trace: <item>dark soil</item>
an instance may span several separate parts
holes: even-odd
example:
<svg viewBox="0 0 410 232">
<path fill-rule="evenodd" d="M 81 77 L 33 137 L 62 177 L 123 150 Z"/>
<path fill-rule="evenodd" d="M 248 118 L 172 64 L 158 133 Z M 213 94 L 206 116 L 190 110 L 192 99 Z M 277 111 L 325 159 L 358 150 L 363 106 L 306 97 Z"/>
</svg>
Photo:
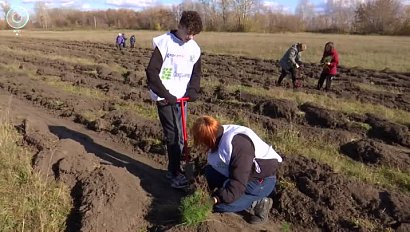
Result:
<svg viewBox="0 0 410 232">
<path fill-rule="evenodd" d="M 341 151 L 348 156 L 355 160 L 371 165 L 382 165 L 387 167 L 396 168 L 405 171 L 410 169 L 410 150 L 402 148 L 403 149 L 399 149 L 393 146 L 382 143 L 369 139 L 363 139 L 358 141 L 354 141 L 341 146 Z"/>
<path fill-rule="evenodd" d="M 275 203 L 267 225 L 255 226 L 247 224 L 242 217 L 235 214 L 213 214 L 210 220 L 195 228 L 189 228 L 179 225 L 178 204 L 185 193 L 171 188 L 165 178 L 166 160 L 162 143 L 163 138 L 155 107 L 148 95 L 145 71 L 152 50 L 146 49 L 118 52 L 109 44 L 85 42 L 68 42 L 33 39 L 21 41 L 6 37 L 1 39 L 2 45 L 26 51 L 35 51 L 35 55 L 21 56 L 8 51 L 0 51 L 0 85 L 2 109 L 7 106 L 10 95 L 14 96 L 11 106 L 16 123 L 21 124 L 21 118 L 27 119 L 21 128 L 27 145 L 31 146 L 37 151 L 33 161 L 34 167 L 46 177 L 61 180 L 70 187 L 73 199 L 73 209 L 67 221 L 67 231 L 164 231 L 278 231 L 286 220 L 294 231 L 382 231 L 388 229 L 408 231 L 410 220 L 410 193 L 360 182 L 336 172 L 326 165 L 298 154 L 281 154 L 286 157 L 278 177 L 277 193 L 273 196 Z M 292 127 L 298 132 L 297 136 L 341 147 L 341 151 L 356 162 L 371 166 L 395 168 L 405 172 L 409 170 L 410 125 L 403 125 L 372 115 L 357 115 L 338 112 L 309 103 L 297 105 L 296 101 L 275 99 L 228 89 L 228 85 L 265 88 L 275 92 L 274 83 L 279 75 L 278 61 L 222 55 L 203 54 L 203 84 L 198 102 L 189 103 L 189 119 L 205 114 L 229 118 L 246 125 L 253 123 L 265 129 L 267 133 L 275 135 Z M 319 94 L 410 111 L 410 75 L 388 71 L 377 71 L 340 67 L 340 72 L 329 93 L 315 90 L 321 67 L 315 64 L 306 64 L 301 74 L 305 80 L 302 88 L 296 91 Z M 49 54 L 85 59 L 91 62 L 62 61 L 50 58 Z M 385 91 L 372 91 L 358 88 L 361 83 L 382 87 Z M 53 80 L 64 84 L 64 88 L 55 84 Z"/>
</svg>

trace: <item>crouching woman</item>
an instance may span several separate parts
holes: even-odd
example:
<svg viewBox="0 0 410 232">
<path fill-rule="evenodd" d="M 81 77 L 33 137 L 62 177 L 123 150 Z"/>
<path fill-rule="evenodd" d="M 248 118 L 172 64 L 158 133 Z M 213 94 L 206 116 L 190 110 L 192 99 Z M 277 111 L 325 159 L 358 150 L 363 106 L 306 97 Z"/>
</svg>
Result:
<svg viewBox="0 0 410 232">
<path fill-rule="evenodd" d="M 208 163 L 205 169 L 205 174 L 209 187 L 213 193 L 212 198 L 215 204 L 214 209 L 215 212 L 238 212 L 246 210 L 253 213 L 249 222 L 253 224 L 266 222 L 273 202 L 269 196 L 275 188 L 276 178 L 275 173 L 282 159 L 271 146 L 267 144 L 261 139 L 249 128 L 237 125 L 221 125 L 219 121 L 209 116 L 202 116 L 196 120 L 191 129 L 194 140 L 194 145 L 207 150 L 207 159 Z"/>
</svg>

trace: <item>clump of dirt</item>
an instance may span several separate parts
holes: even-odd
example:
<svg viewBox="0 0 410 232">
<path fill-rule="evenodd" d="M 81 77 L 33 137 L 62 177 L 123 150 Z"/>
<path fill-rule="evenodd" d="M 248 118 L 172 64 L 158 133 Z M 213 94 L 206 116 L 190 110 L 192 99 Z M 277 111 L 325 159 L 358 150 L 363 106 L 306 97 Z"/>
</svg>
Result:
<svg viewBox="0 0 410 232">
<path fill-rule="evenodd" d="M 272 100 L 264 102 L 262 102 L 255 106 L 255 111 L 260 113 L 260 114 L 268 116 L 272 118 L 284 118 L 288 120 L 289 121 L 293 121 L 297 118 L 299 110 L 295 102 L 283 99 L 272 99 Z"/>
<path fill-rule="evenodd" d="M 98 132 L 102 131 L 107 130 L 109 131 L 111 128 L 110 124 L 105 119 L 101 118 L 90 119 L 88 118 L 84 115 L 80 113 L 79 114 L 75 114 L 75 116 L 74 121 L 82 124 L 87 126 L 87 128 Z"/>
<path fill-rule="evenodd" d="M 221 100 L 228 100 L 233 99 L 233 97 L 230 92 L 226 89 L 224 85 L 217 85 L 219 86 L 215 87 L 213 95 L 214 95 L 216 99 Z"/>
<path fill-rule="evenodd" d="M 360 209 L 364 213 L 370 216 L 375 218 L 382 225 L 386 228 L 390 227 L 394 229 L 397 229 L 401 227 L 405 227 L 408 223 L 410 219 L 410 197 L 401 193 L 397 192 L 393 192 L 375 188 L 370 186 L 359 183 L 353 183 L 347 186 L 348 191 L 351 192 L 351 196 L 357 206 L 356 208 Z"/>
<path fill-rule="evenodd" d="M 76 79 L 76 77 L 73 73 L 69 72 L 64 73 L 60 74 L 61 77 L 59 78 L 63 81 L 67 82 L 71 82 L 75 83 L 77 81 L 78 77 Z"/>
<path fill-rule="evenodd" d="M 77 184 L 77 191 L 81 189 L 81 196 L 79 212 L 81 216 L 81 231 L 134 231 L 145 230 L 147 227 L 147 223 L 144 217 L 148 210 L 150 199 L 140 185 L 140 180 L 136 177 L 132 175 L 124 168 L 103 165 L 97 168 L 84 178 Z"/>
<path fill-rule="evenodd" d="M 315 226 L 326 231 L 353 231 L 382 230 L 389 227 L 395 229 L 408 221 L 410 216 L 410 197 L 396 192 L 390 192 L 370 185 L 349 180 L 342 175 L 335 173 L 330 166 L 321 164 L 314 160 L 297 155 L 293 156 L 285 157 L 281 172 L 279 175 L 283 177 L 281 186 L 287 186 L 279 189 L 276 199 L 273 215 L 300 226 L 306 229 L 314 229 Z"/>
<path fill-rule="evenodd" d="M 59 138 L 48 130 L 48 126 L 44 123 L 38 120 L 37 120 L 29 118 L 23 120 L 22 127 L 23 131 L 24 139 L 28 144 L 33 146 L 39 151 L 53 148 L 57 143 L 59 140 Z"/>
<path fill-rule="evenodd" d="M 368 132 L 369 137 L 378 138 L 391 143 L 397 143 L 405 146 L 410 147 L 410 135 L 408 127 L 406 126 L 391 122 L 371 114 L 367 114 L 368 118 L 367 117 L 366 123 L 370 124 L 371 128 Z"/>
<path fill-rule="evenodd" d="M 154 122 L 132 114 L 128 112 L 122 112 L 115 110 L 108 113 L 104 116 L 104 120 L 111 122 L 111 132 L 115 134 L 124 135 L 122 136 L 130 138 L 135 141 L 136 145 L 140 147 L 140 148 L 147 147 L 147 143 L 150 145 L 153 141 L 158 140 L 162 141 L 162 129 L 157 121 Z"/>
<path fill-rule="evenodd" d="M 59 76 L 60 72 L 57 70 L 53 69 L 49 67 L 41 67 L 37 69 L 36 74 L 39 75 L 44 75 Z"/>
<path fill-rule="evenodd" d="M 77 181 L 99 166 L 99 159 L 92 154 L 87 153 L 82 145 L 75 141 L 70 139 L 59 140 L 54 148 L 41 150 L 34 158 L 33 162 L 35 170 L 39 171 L 43 176 L 52 177 L 65 183 L 70 189 L 74 187 Z"/>
<path fill-rule="evenodd" d="M 112 70 L 109 68 L 105 66 L 98 66 L 96 69 L 96 71 L 98 75 L 99 78 L 104 79 L 109 79 L 109 75 L 111 74 Z"/>
<path fill-rule="evenodd" d="M 125 168 L 121 168 L 110 165 L 101 165 L 101 160 L 92 153 L 87 153 L 83 145 L 71 139 L 63 139 L 59 140 L 55 135 L 50 132 L 47 125 L 39 121 L 30 119 L 26 119 L 23 124 L 25 141 L 34 146 L 38 151 L 33 160 L 34 169 L 38 171 L 46 178 L 54 178 L 64 183 L 71 189 L 74 205 L 71 213 L 67 221 L 67 231 L 136 231 L 147 228 L 148 224 L 144 218 L 147 213 L 151 200 L 147 193 L 140 187 L 140 179 L 128 172 Z"/>
<path fill-rule="evenodd" d="M 335 129 L 336 128 L 348 129 L 350 127 L 348 118 L 343 114 L 343 113 L 331 110 L 325 109 L 316 105 L 313 103 L 308 102 L 301 105 L 299 108 L 305 112 L 305 117 L 307 121 L 310 125 L 318 126 Z"/>
<path fill-rule="evenodd" d="M 388 167 L 397 168 L 401 170 L 410 170 L 410 150 L 407 150 L 407 153 L 395 147 L 384 144 L 373 140 L 367 139 L 360 139 L 362 140 L 355 141 L 345 144 L 341 146 L 341 151 L 348 156 L 357 161 L 372 165 L 382 165 Z"/>
</svg>

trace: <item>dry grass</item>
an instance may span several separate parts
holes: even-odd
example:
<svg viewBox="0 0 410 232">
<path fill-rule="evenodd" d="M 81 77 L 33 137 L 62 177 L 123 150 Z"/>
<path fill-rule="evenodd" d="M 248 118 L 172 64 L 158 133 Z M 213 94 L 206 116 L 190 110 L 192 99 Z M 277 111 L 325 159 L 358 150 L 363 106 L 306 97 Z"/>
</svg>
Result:
<svg viewBox="0 0 410 232">
<path fill-rule="evenodd" d="M 330 166 L 337 172 L 343 174 L 347 177 L 356 179 L 367 183 L 379 185 L 391 189 L 398 189 L 404 192 L 410 192 L 410 172 L 405 172 L 391 168 L 382 166 L 380 167 L 370 167 L 355 161 L 339 153 L 339 147 L 335 144 L 323 144 L 324 138 L 318 137 L 312 140 L 301 136 L 298 130 L 294 127 L 291 124 L 288 129 L 281 131 L 274 135 L 262 127 L 262 126 L 251 121 L 244 115 L 238 114 L 238 116 L 234 118 L 227 117 L 222 115 L 216 115 L 216 118 L 221 121 L 222 124 L 237 124 L 249 127 L 257 134 L 266 141 L 274 146 L 277 151 L 281 154 L 288 154 L 286 155 L 299 154 L 317 160 Z"/>
<path fill-rule="evenodd" d="M 85 65 L 96 65 L 103 66 L 117 72 L 122 73 L 128 71 L 120 65 L 115 63 L 106 64 L 106 63 L 96 63 L 93 57 L 79 56 L 75 56 L 67 54 L 64 55 L 52 53 L 52 54 L 45 52 L 47 51 L 32 50 L 28 51 L 27 49 L 13 48 L 4 45 L 0 45 L 0 51 L 5 54 L 10 54 L 17 55 L 22 57 L 39 58 L 48 60 L 53 61 L 61 61 L 67 63 Z M 92 71 L 84 71 L 96 75 L 98 71 L 94 70 Z"/>
<path fill-rule="evenodd" d="M 386 88 L 383 86 L 371 84 L 361 83 L 356 83 L 354 84 L 360 88 L 360 89 L 369 91 L 373 92 L 384 93 L 401 94 L 404 93 L 402 92 L 404 91 L 399 88 L 394 88 L 390 87 Z"/>
<path fill-rule="evenodd" d="M 71 202 L 68 189 L 63 185 L 53 182 L 46 182 L 41 179 L 40 175 L 32 170 L 31 163 L 31 156 L 29 152 L 23 148 L 18 146 L 17 142 L 21 139 L 19 134 L 15 130 L 8 122 L 2 120 L 0 123 L 0 217 L 0 231 L 65 231 L 65 222 L 71 207 Z M 0 111 L 1 117 L 7 113 Z"/>
<path fill-rule="evenodd" d="M 271 142 L 281 152 L 287 154 L 301 154 L 307 157 L 315 159 L 323 163 L 330 165 L 335 171 L 368 183 L 380 185 L 389 188 L 398 189 L 405 192 L 410 192 L 410 173 L 401 171 L 396 169 L 382 166 L 380 167 L 370 167 L 359 162 L 357 162 L 339 153 L 339 147 L 334 144 L 323 144 L 323 138 L 317 137 L 313 140 L 302 137 L 297 129 L 291 126 L 290 126 L 288 130 L 282 131 L 275 135 L 268 135 L 267 140 Z"/>
<path fill-rule="evenodd" d="M 39 57 L 55 61 L 55 60 L 76 64 L 90 65 L 97 64 L 90 59 L 78 57 L 74 57 L 67 55 L 61 56 L 63 55 L 52 54 L 48 54 L 44 52 L 32 50 L 29 51 L 21 49 L 15 48 L 10 48 L 4 45 L 0 45 L 0 49 L 2 53 L 6 53 L 18 55 L 24 57 Z"/>
<path fill-rule="evenodd" d="M 226 88 L 233 92 L 237 90 L 258 96 L 269 97 L 276 99 L 285 99 L 293 101 L 300 105 L 306 102 L 312 102 L 327 109 L 339 111 L 346 113 L 356 113 L 360 114 L 371 113 L 381 116 L 389 120 L 406 125 L 410 125 L 410 112 L 397 109 L 391 109 L 384 106 L 368 103 L 364 103 L 353 100 L 341 98 L 334 98 L 327 95 L 306 93 L 304 92 L 298 92 L 290 91 L 282 88 L 272 87 L 269 91 L 260 87 L 249 87 L 237 85 L 226 86 Z"/>
<path fill-rule="evenodd" d="M 308 49 L 303 55 L 304 59 L 309 62 L 319 62 L 323 51 L 324 44 L 328 41 L 333 41 L 340 54 L 340 64 L 349 67 L 361 66 L 360 67 L 379 70 L 387 68 L 394 70 L 408 72 L 410 71 L 409 60 L 407 54 L 410 53 L 410 37 L 378 36 L 343 35 L 300 33 L 279 33 L 275 34 L 259 33 L 246 33 L 204 32 L 198 35 L 196 39 L 204 51 L 211 53 L 240 55 L 268 59 L 279 59 L 292 43 L 297 42 L 302 42 L 307 43 Z M 115 37 L 119 31 L 115 30 L 105 31 L 101 30 L 95 31 L 58 31 L 54 32 L 34 31 L 25 30 L 19 39 L 32 38 L 45 38 L 61 40 L 68 40 L 87 41 L 109 43 L 114 43 Z M 137 45 L 144 48 L 150 48 L 152 45 L 152 38 L 165 32 L 161 31 L 132 31 L 122 30 L 128 36 L 135 33 L 137 40 Z M 0 31 L 0 36 L 15 36 L 11 31 Z"/>
</svg>

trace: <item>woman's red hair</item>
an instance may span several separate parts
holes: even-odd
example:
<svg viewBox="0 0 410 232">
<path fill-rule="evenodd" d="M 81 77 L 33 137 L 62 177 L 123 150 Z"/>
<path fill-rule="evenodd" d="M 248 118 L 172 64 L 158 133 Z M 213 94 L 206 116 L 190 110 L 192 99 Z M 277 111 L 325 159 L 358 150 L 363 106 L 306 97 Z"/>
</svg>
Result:
<svg viewBox="0 0 410 232">
<path fill-rule="evenodd" d="M 193 136 L 194 142 L 194 146 L 203 147 L 207 149 L 207 150 L 211 149 L 211 150 L 215 148 L 216 146 L 216 141 L 218 133 L 218 130 L 222 127 L 220 123 L 214 118 L 210 116 L 200 116 L 194 123 L 191 129 L 191 132 Z"/>
</svg>

